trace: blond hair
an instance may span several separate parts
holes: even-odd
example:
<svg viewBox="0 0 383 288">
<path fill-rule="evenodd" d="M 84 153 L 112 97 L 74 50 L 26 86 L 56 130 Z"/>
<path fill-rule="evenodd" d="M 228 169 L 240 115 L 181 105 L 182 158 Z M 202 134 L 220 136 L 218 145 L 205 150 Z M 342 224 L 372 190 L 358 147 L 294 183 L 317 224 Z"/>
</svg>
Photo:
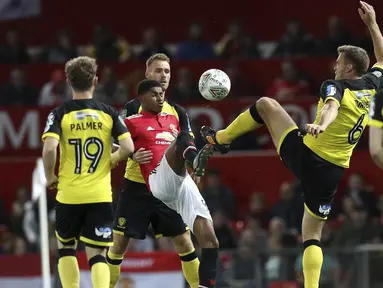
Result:
<svg viewBox="0 0 383 288">
<path fill-rule="evenodd" d="M 97 67 L 96 60 L 92 58 L 86 56 L 82 56 L 69 60 L 65 65 L 65 72 L 66 76 L 70 83 L 70 84 L 74 90 L 82 92 L 90 90 L 94 82 L 96 75 L 97 71 Z"/>
<path fill-rule="evenodd" d="M 166 54 L 162 53 L 157 53 L 153 55 L 146 61 L 146 69 L 148 69 L 148 68 L 153 62 L 158 60 L 159 61 L 165 61 L 169 63 L 170 63 L 170 59 Z"/>
</svg>

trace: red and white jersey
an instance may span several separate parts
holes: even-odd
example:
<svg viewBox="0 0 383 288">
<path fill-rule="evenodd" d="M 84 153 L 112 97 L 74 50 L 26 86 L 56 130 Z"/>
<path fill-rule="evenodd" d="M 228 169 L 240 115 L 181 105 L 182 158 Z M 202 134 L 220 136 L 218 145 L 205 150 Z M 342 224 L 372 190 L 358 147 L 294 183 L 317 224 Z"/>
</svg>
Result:
<svg viewBox="0 0 383 288">
<path fill-rule="evenodd" d="M 149 164 L 140 164 L 141 171 L 144 177 L 144 179 L 150 189 L 148 182 L 149 175 L 157 166 L 160 162 L 166 150 L 175 138 L 172 132 L 174 129 L 180 132 L 179 122 L 176 116 L 162 112 L 156 115 L 143 111 L 138 114 L 136 114 L 124 119 L 124 121 L 129 131 L 134 142 L 136 152 L 139 148 L 144 148 L 151 151 L 153 156 Z"/>
</svg>

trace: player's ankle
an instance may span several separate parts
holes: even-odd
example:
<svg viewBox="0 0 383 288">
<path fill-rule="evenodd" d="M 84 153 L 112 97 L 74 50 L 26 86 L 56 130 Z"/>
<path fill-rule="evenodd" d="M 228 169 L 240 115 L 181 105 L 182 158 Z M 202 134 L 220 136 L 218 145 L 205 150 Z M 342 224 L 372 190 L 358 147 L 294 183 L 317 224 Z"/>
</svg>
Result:
<svg viewBox="0 0 383 288">
<path fill-rule="evenodd" d="M 226 136 L 225 130 L 218 130 L 216 133 L 215 138 L 217 143 L 222 145 L 225 144 L 230 144 L 231 141 L 230 140 L 227 135 Z"/>
</svg>

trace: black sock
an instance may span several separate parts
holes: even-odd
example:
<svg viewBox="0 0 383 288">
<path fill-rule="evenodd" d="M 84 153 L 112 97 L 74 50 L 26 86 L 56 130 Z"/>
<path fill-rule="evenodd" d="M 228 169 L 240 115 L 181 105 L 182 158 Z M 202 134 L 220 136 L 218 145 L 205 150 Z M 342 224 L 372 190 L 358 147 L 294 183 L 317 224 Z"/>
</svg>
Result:
<svg viewBox="0 0 383 288">
<path fill-rule="evenodd" d="M 198 152 L 196 147 L 195 146 L 194 140 L 189 133 L 181 131 L 181 132 L 178 136 L 176 142 L 178 151 L 182 153 L 182 156 L 189 164 L 193 164 L 193 162 Z"/>
<path fill-rule="evenodd" d="M 211 288 L 215 287 L 216 273 L 217 275 L 218 265 L 218 248 L 202 248 L 199 270 L 200 283 L 199 284 L 206 287 Z"/>
<path fill-rule="evenodd" d="M 258 111 L 256 107 L 256 104 L 253 104 L 249 109 L 250 113 L 254 120 L 255 121 L 260 124 L 265 124 Z"/>
</svg>

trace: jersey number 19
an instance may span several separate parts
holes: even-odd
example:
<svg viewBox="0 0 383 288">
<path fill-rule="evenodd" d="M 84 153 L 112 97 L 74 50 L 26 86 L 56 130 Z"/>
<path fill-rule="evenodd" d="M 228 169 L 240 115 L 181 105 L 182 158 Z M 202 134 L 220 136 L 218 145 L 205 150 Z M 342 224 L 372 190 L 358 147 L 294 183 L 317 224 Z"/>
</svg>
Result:
<svg viewBox="0 0 383 288">
<path fill-rule="evenodd" d="M 68 139 L 69 144 L 74 146 L 75 152 L 75 169 L 74 174 L 81 174 L 82 166 L 82 153 L 84 153 L 86 159 L 92 161 L 87 172 L 88 173 L 92 173 L 96 170 L 101 158 L 103 151 L 103 142 L 99 138 L 93 137 L 89 137 L 91 138 L 86 139 L 82 146 L 82 139 L 78 138 L 74 139 Z M 90 144 L 94 144 L 96 148 L 94 151 L 90 151 Z"/>
</svg>

